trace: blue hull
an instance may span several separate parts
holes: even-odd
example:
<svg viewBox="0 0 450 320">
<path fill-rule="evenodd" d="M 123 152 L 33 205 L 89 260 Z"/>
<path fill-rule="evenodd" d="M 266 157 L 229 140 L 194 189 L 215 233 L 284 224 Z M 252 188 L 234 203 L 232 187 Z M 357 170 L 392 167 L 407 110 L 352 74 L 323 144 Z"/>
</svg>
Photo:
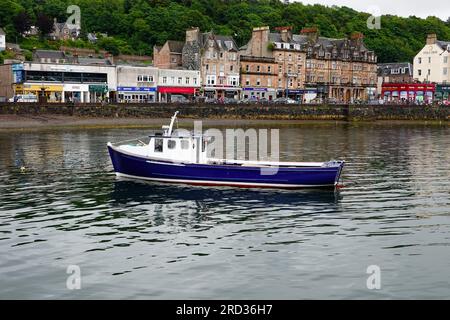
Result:
<svg viewBox="0 0 450 320">
<path fill-rule="evenodd" d="M 217 165 L 195 164 L 185 163 L 181 164 L 148 159 L 123 153 L 109 146 L 108 147 L 109 152 L 115 172 L 119 176 L 162 182 L 183 183 L 198 185 L 222 185 L 242 187 L 290 188 L 334 188 L 337 184 L 345 162 L 339 162 L 336 166 L 328 167 L 280 167 L 275 175 L 261 175 L 261 168 L 235 165 Z"/>
</svg>

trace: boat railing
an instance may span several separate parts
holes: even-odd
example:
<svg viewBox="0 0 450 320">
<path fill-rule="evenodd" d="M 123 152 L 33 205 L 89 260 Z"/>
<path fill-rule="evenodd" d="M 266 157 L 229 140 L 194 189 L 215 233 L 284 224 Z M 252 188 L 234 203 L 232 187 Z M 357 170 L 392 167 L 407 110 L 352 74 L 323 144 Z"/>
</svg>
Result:
<svg viewBox="0 0 450 320">
<path fill-rule="evenodd" d="M 146 136 L 144 137 L 136 138 L 128 140 L 125 140 L 117 142 L 111 143 L 111 145 L 115 146 L 128 145 L 137 146 L 141 146 L 148 145 L 150 141 L 151 137 L 150 136 Z"/>
</svg>

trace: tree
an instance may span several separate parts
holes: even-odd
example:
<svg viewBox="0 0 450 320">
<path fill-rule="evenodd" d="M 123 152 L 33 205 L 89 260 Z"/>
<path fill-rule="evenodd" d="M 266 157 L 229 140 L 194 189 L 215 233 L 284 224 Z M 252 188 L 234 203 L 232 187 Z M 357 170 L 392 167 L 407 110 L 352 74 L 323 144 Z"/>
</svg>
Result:
<svg viewBox="0 0 450 320">
<path fill-rule="evenodd" d="M 36 19 L 36 25 L 39 30 L 41 37 L 42 37 L 49 34 L 53 29 L 54 26 L 53 21 L 50 17 L 43 13 L 38 13 Z"/>
<path fill-rule="evenodd" d="M 16 30 L 19 34 L 22 34 L 30 29 L 31 25 L 31 21 L 29 16 L 25 11 L 21 11 L 20 13 L 16 15 L 13 19 L 13 23 Z"/>
</svg>

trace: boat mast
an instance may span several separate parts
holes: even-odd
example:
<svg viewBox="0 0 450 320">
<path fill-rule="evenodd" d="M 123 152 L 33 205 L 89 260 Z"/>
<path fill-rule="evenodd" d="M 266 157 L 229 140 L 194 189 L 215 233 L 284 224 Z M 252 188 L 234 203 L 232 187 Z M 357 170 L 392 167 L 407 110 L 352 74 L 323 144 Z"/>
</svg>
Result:
<svg viewBox="0 0 450 320">
<path fill-rule="evenodd" d="M 179 112 L 180 111 L 176 111 L 174 115 L 173 117 L 172 115 L 171 121 L 169 127 L 165 126 L 163 127 L 167 128 L 167 131 L 165 132 L 165 136 L 171 136 L 173 128 L 174 123 L 176 119 L 177 115 Z"/>
</svg>

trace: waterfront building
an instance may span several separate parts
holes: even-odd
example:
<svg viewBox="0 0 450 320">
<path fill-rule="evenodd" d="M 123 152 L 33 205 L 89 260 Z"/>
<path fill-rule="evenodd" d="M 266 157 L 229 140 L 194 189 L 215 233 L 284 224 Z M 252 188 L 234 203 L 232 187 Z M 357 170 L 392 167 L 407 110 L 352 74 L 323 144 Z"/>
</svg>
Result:
<svg viewBox="0 0 450 320">
<path fill-rule="evenodd" d="M 2 51 L 6 50 L 6 35 L 3 29 L 1 27 L 0 30 L 0 51 Z"/>
<path fill-rule="evenodd" d="M 182 64 L 182 50 L 185 43 L 181 41 L 177 41 L 169 40 L 168 39 L 162 47 L 158 46 L 154 46 L 153 51 L 153 65 L 158 68 L 165 69 L 176 69 L 181 68 Z"/>
<path fill-rule="evenodd" d="M 186 37 L 184 42 L 168 40 L 162 47 L 154 47 L 154 66 L 164 69 L 195 70 L 200 71 L 200 83 L 204 96 L 218 99 L 227 97 L 232 98 L 239 98 L 241 88 L 240 87 L 239 60 L 238 48 L 233 38 L 229 36 L 216 35 L 214 32 L 201 33 L 199 28 L 191 28 L 186 31 Z"/>
<path fill-rule="evenodd" d="M 435 84 L 409 83 L 383 83 L 382 86 L 381 96 L 385 102 L 401 102 L 405 103 L 409 102 L 420 103 L 430 103 L 433 101 L 436 90 Z"/>
<path fill-rule="evenodd" d="M 311 99 L 311 93 L 322 99 L 332 99 L 344 102 L 350 102 L 358 100 L 367 100 L 375 97 L 376 85 L 376 66 L 377 58 L 374 52 L 367 49 L 364 44 L 362 34 L 358 33 L 347 39 L 332 39 L 319 36 L 318 28 L 304 28 L 300 34 L 293 34 L 291 27 L 276 28 L 279 32 L 271 33 L 268 27 L 254 29 L 259 35 L 252 38 L 246 47 L 253 47 L 256 40 L 256 46 L 267 49 L 278 64 L 278 73 L 277 86 L 278 96 L 287 96 L 300 101 L 307 101 Z"/>
<path fill-rule="evenodd" d="M 117 74 L 117 97 L 119 102 L 145 103 L 157 101 L 157 92 L 158 68 L 147 66 L 118 65 L 116 68 Z"/>
<path fill-rule="evenodd" d="M 24 62 L 23 67 L 24 71 L 23 82 L 15 85 L 14 88 L 16 94 L 20 94 L 33 93 L 49 102 L 85 102 L 90 103 L 108 100 L 114 101 L 116 97 L 117 82 L 117 78 L 115 66 L 107 65 L 58 64 L 52 63 L 30 62 Z"/>
<path fill-rule="evenodd" d="M 226 36 L 218 35 L 213 32 L 201 33 L 199 28 L 191 28 L 186 31 L 186 39 L 182 51 L 182 65 L 184 69 L 201 71 L 201 79 L 203 91 L 205 96 L 218 99 L 227 97 L 238 99 L 240 94 L 240 88 L 239 59 L 238 48 L 232 36 Z"/>
<path fill-rule="evenodd" d="M 252 38 L 246 46 L 241 47 L 239 52 L 240 56 L 240 65 L 241 77 L 240 81 L 242 88 L 241 98 L 246 99 L 252 98 L 274 100 L 277 96 L 278 65 L 265 43 L 268 41 L 262 41 L 262 38 L 267 37 L 268 40 L 268 27 L 263 27 L 261 28 L 254 28 L 252 34 Z"/>
<path fill-rule="evenodd" d="M 413 83 L 413 67 L 411 63 L 407 62 L 402 63 L 382 63 L 377 65 L 377 75 L 380 83 Z"/>
<path fill-rule="evenodd" d="M 22 82 L 22 72 L 19 71 L 23 68 L 21 63 L 7 63 L 3 64 L 0 64 L 0 101 L 7 101 L 14 96 L 14 84 L 18 82 Z"/>
<path fill-rule="evenodd" d="M 431 83 L 439 83 L 441 84 L 450 83 L 450 42 L 442 41 L 438 41 L 436 34 L 431 34 L 427 36 L 426 44 L 420 52 L 414 57 L 414 79 L 417 81 Z"/>
<path fill-rule="evenodd" d="M 198 70 L 165 69 L 158 69 L 158 76 L 157 88 L 158 96 L 158 101 L 165 102 L 171 102 L 176 100 L 172 96 L 182 96 L 191 101 L 195 95 L 198 95 L 201 87 L 200 76 L 200 71 Z"/>
</svg>

